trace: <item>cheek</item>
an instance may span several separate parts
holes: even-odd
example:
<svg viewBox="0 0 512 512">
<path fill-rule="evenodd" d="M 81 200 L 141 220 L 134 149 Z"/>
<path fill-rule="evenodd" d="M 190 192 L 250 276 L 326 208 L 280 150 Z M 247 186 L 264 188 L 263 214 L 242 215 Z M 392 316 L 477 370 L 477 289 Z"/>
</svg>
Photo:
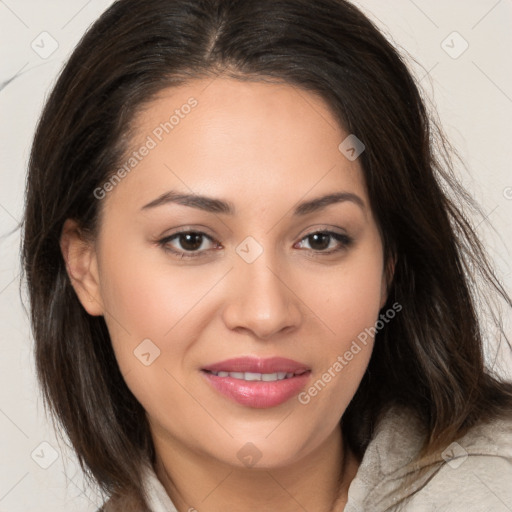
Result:
<svg viewBox="0 0 512 512">
<path fill-rule="evenodd" d="M 111 234 L 102 248 L 101 269 L 102 295 L 107 309 L 120 320 L 123 319 L 127 326 L 133 325 L 135 331 L 144 335 L 152 334 L 160 338 L 169 331 L 177 320 L 184 316 L 211 286 L 213 280 L 212 271 L 201 267 L 188 267 L 178 264 L 160 248 L 152 244 L 136 232 L 130 235 L 130 226 L 125 226 L 124 235 Z M 119 227 L 118 232 L 124 231 Z"/>
<path fill-rule="evenodd" d="M 316 292 L 309 295 L 312 299 L 311 306 L 327 327 L 329 332 L 322 338 L 322 352 L 316 354 L 319 363 L 317 371 L 309 386 L 298 397 L 299 401 L 312 417 L 324 418 L 321 427 L 326 435 L 337 423 L 355 394 L 368 365 L 373 348 L 375 325 L 379 316 L 382 290 L 382 262 L 380 248 L 378 244 L 357 253 L 329 276 L 322 277 L 320 286 L 315 288 Z"/>
<path fill-rule="evenodd" d="M 336 340 L 335 344 L 339 350 L 367 328 L 374 325 L 378 318 L 382 296 L 382 283 L 383 267 L 380 246 L 376 245 L 371 245 L 368 250 L 356 252 L 347 260 L 346 264 L 341 266 L 331 274 L 322 277 L 322 286 L 318 286 L 309 295 L 312 299 L 312 308 L 330 329 L 331 333 Z"/>
<path fill-rule="evenodd" d="M 198 310 L 197 306 L 214 283 L 216 276 L 199 269 L 178 268 L 166 263 L 165 258 L 157 254 L 158 250 L 123 251 L 121 240 L 113 250 L 104 250 L 101 268 L 101 293 L 105 309 L 105 319 L 107 323 L 116 355 L 121 366 L 127 369 L 137 363 L 134 357 L 134 351 L 143 340 L 149 339 L 162 351 L 171 356 L 178 356 L 186 349 L 187 337 L 183 336 L 176 337 L 176 333 L 180 332 L 184 325 L 188 325 L 189 339 L 194 337 L 193 329 L 199 329 L 200 321 L 194 322 L 190 330 L 189 313 Z M 155 253 L 160 259 L 155 262 Z"/>
<path fill-rule="evenodd" d="M 174 268 L 169 265 L 156 264 L 141 255 L 131 259 L 127 257 L 121 262 L 113 255 L 104 266 L 104 273 L 109 276 L 101 293 L 108 313 L 105 317 L 117 362 L 127 385 L 146 410 L 158 415 L 163 409 L 168 415 L 177 402 L 185 404 L 190 397 L 182 396 L 175 377 L 182 382 L 182 369 L 187 366 L 189 350 L 200 337 L 200 333 L 208 319 L 201 300 L 214 283 L 214 275 L 205 276 L 203 272 L 188 272 L 184 269 Z"/>
</svg>

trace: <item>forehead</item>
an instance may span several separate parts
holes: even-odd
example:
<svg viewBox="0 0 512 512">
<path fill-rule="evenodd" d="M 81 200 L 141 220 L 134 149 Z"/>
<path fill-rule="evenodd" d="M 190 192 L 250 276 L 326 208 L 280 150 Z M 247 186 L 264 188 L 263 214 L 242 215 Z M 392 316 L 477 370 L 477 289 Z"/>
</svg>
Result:
<svg viewBox="0 0 512 512">
<path fill-rule="evenodd" d="M 313 196 L 335 190 L 347 190 L 365 197 L 365 188 L 359 162 L 347 159 L 338 147 L 348 135 L 338 123 L 328 106 L 319 96 L 285 83 L 255 82 L 218 77 L 191 81 L 187 84 L 163 90 L 134 119 L 134 133 L 125 160 L 120 163 L 130 170 L 111 196 L 120 196 L 129 194 L 134 203 L 141 204 L 170 189 L 218 197 L 227 197 L 235 203 L 237 199 L 248 204 L 255 199 L 260 205 L 266 200 L 292 204 L 309 194 Z"/>
</svg>

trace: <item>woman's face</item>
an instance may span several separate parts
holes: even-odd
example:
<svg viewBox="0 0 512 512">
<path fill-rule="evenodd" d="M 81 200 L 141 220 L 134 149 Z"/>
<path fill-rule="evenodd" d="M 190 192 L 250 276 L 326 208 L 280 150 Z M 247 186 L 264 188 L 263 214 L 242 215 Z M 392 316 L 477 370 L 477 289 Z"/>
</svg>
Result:
<svg viewBox="0 0 512 512">
<path fill-rule="evenodd" d="M 382 243 L 370 206 L 359 161 L 342 143 L 349 134 L 340 129 L 325 103 L 316 96 L 292 86 L 221 79 L 199 80 L 164 92 L 139 115 L 124 172 L 96 193 L 103 208 L 99 235 L 87 256 L 86 270 L 74 285 L 88 313 L 105 317 L 119 366 L 129 388 L 146 410 L 156 446 L 191 450 L 197 455 L 240 466 L 257 460 L 259 467 L 273 467 L 297 461 L 325 442 L 334 432 L 367 367 L 374 340 L 364 330 L 374 326 L 386 298 Z M 226 372 L 216 375 L 206 370 Z"/>
</svg>

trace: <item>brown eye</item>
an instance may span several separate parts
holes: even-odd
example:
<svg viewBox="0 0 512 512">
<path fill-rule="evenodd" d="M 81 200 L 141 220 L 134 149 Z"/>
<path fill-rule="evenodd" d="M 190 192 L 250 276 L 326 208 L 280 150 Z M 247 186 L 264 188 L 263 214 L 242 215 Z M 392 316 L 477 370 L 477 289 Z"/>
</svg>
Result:
<svg viewBox="0 0 512 512">
<path fill-rule="evenodd" d="M 329 254 L 337 252 L 347 248 L 351 245 L 353 241 L 352 238 L 347 235 L 330 231 L 320 231 L 318 232 L 312 233 L 306 236 L 299 242 L 300 248 L 304 248 L 322 254 Z"/>
<path fill-rule="evenodd" d="M 203 256 L 209 249 L 216 248 L 220 245 L 204 232 L 184 231 L 170 236 L 166 237 L 158 242 L 161 247 L 166 251 L 182 258 Z"/>
<path fill-rule="evenodd" d="M 314 250 L 318 250 L 322 251 L 328 248 L 331 238 L 330 234 L 324 233 L 317 233 L 308 236 L 310 248 Z"/>
<path fill-rule="evenodd" d="M 193 233 L 186 233 L 178 235 L 178 240 L 181 247 L 182 248 L 187 251 L 195 251 L 201 247 L 203 240 L 203 235 L 199 233 L 191 232 Z"/>
</svg>

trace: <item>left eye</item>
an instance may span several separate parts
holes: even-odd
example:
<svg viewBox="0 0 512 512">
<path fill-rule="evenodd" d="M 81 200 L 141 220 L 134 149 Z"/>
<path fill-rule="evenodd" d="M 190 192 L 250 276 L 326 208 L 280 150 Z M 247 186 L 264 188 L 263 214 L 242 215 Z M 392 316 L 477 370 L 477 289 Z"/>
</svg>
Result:
<svg viewBox="0 0 512 512">
<path fill-rule="evenodd" d="M 305 249 L 310 249 L 314 251 L 327 253 L 334 252 L 350 245 L 351 239 L 346 235 L 329 231 L 322 231 L 309 234 L 298 243 L 303 245 L 304 241 L 308 241 L 309 247 Z"/>
</svg>

